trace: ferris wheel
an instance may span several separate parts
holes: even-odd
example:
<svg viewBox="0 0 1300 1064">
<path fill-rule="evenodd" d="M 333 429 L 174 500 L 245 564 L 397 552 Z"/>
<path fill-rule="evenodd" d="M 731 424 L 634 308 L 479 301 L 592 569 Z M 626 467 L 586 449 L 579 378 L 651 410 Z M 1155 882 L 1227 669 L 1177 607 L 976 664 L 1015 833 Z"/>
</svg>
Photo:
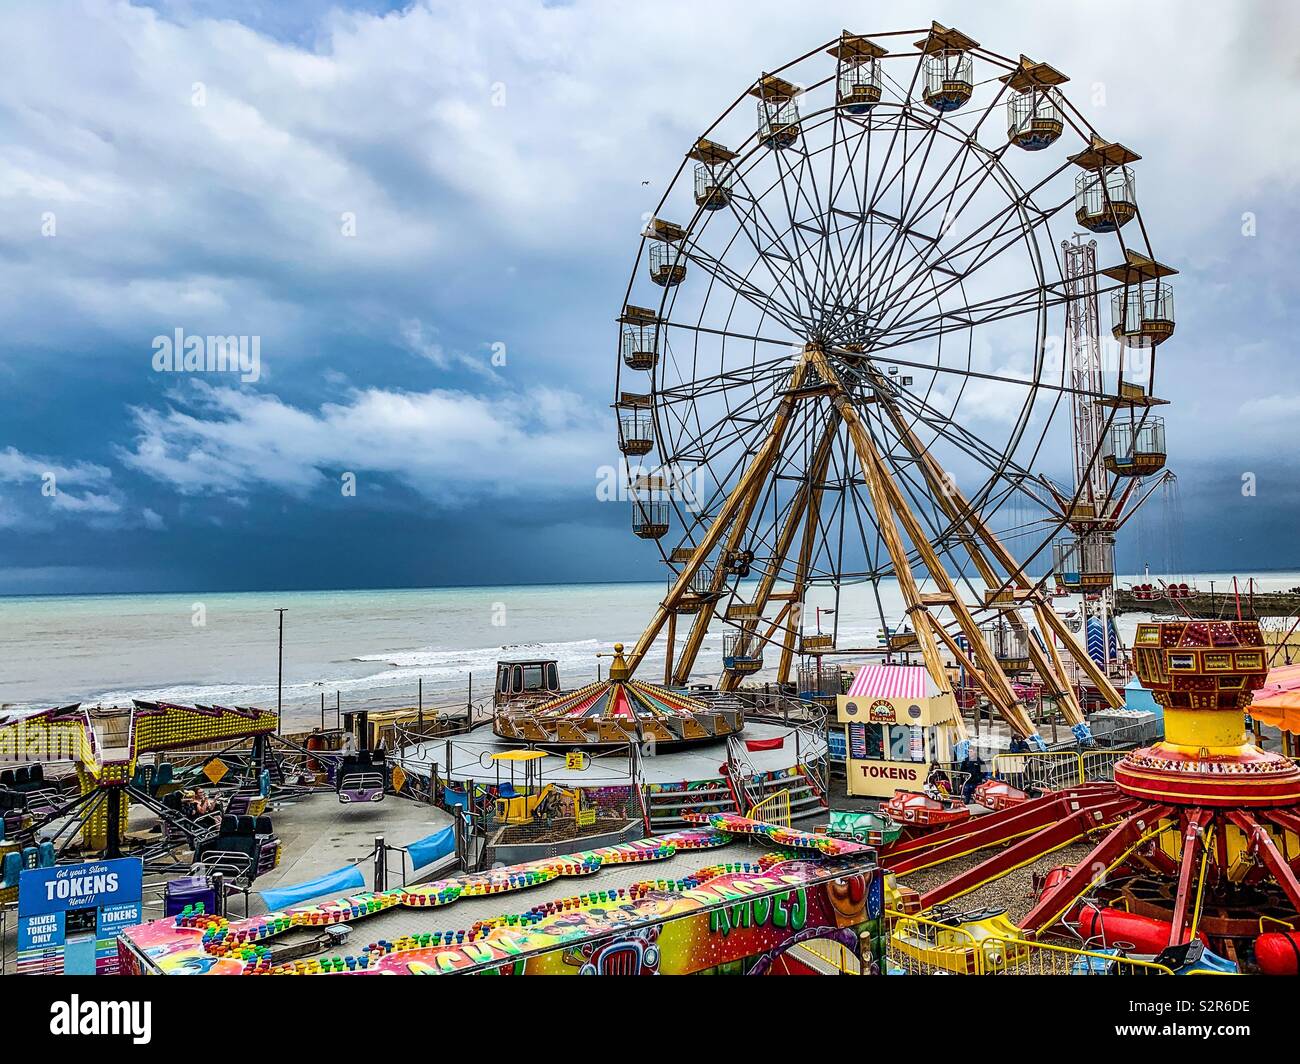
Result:
<svg viewBox="0 0 1300 1064">
<path fill-rule="evenodd" d="M 941 686 L 947 681 L 939 647 L 963 666 L 1015 732 L 1041 744 L 1010 678 L 1032 668 L 1056 697 L 1081 738 L 1088 736 L 1070 670 L 1082 671 L 1113 705 L 1123 704 L 1104 672 L 1099 670 L 1048 605 L 1043 572 L 1056 546 L 1056 572 L 1081 564 L 1087 509 L 1102 519 L 1131 482 L 1164 465 L 1163 423 L 1154 413 L 1155 349 L 1175 328 L 1169 276 L 1177 272 L 1157 261 L 1138 207 L 1133 150 L 1105 139 L 1065 96 L 1066 76 L 1048 64 L 994 53 L 960 31 L 934 23 L 929 28 L 864 35 L 845 33 L 779 68 L 762 74 L 692 145 L 645 230 L 620 314 L 615 406 L 619 444 L 628 463 L 633 533 L 656 543 L 668 568 L 665 598 L 629 658 L 634 670 L 660 636 L 667 636 L 665 682 L 686 683 L 711 625 L 723 626 L 723 670 L 720 687 L 728 691 L 765 666 L 787 683 L 797 656 L 831 650 L 836 635 L 803 632 L 802 605 L 809 595 L 865 585 L 873 591 L 884 650 L 919 653 Z M 1063 488 L 1040 470 L 1058 435 L 1074 431 L 1085 410 L 1088 438 L 1074 488 Z M 1094 333 L 1079 325 L 1109 301 L 1113 358 L 1097 358 Z M 1096 234 L 1104 267 L 1082 261 L 1065 238 Z M 904 616 L 889 616 L 879 589 L 897 580 Z M 1094 344 L 1086 373 L 1078 353 L 1084 341 Z"/>
</svg>

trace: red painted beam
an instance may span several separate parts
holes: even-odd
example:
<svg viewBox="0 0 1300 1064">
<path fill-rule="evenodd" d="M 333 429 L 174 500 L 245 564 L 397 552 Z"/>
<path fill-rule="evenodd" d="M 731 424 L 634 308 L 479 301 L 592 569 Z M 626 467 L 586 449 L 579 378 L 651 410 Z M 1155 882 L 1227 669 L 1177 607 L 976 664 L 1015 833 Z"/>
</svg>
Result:
<svg viewBox="0 0 1300 1064">
<path fill-rule="evenodd" d="M 1268 809 L 1260 811 L 1260 815 L 1295 835 L 1300 836 L 1300 816 L 1290 810 L 1278 809 Z"/>
<path fill-rule="evenodd" d="M 1268 831 L 1254 819 L 1250 813 L 1242 810 L 1234 810 L 1227 814 L 1229 820 L 1240 828 L 1252 842 L 1256 851 L 1294 907 L 1300 912 L 1300 881 L 1277 847 Z"/>
<path fill-rule="evenodd" d="M 882 851 L 882 862 L 892 870 L 898 870 L 902 856 L 917 853 L 928 854 L 941 847 L 952 853 L 966 852 L 973 848 L 994 844 L 1029 830 L 1035 822 L 1045 826 L 1077 807 L 1094 806 L 1119 796 L 1118 788 L 1108 784 L 1101 787 L 1081 787 L 1052 793 L 1011 808 L 975 817 L 956 825 L 912 839 L 901 840 Z M 978 836 L 983 840 L 978 846 L 952 847 L 948 845 Z M 907 867 L 917 867 L 914 862 Z"/>
<path fill-rule="evenodd" d="M 979 864 L 925 893 L 921 899 L 923 908 L 942 903 L 962 895 L 1023 865 L 1034 861 L 1103 824 L 1112 823 L 1140 804 L 1134 799 L 1118 798 L 1104 806 L 1078 809 L 1054 820 L 1031 835 L 1022 838 L 987 858 Z"/>
<path fill-rule="evenodd" d="M 901 855 L 894 849 L 889 850 L 882 863 L 893 872 L 900 874 L 941 862 L 979 849 L 998 844 L 1040 829 L 1058 820 L 1069 812 L 1065 798 L 1054 796 L 975 818 L 958 833 L 951 833 L 948 838 L 931 838 L 924 840 L 929 844 L 922 847 L 911 846 Z"/>
<path fill-rule="evenodd" d="M 1276 826 L 1295 835 L 1300 837 L 1300 817 L 1290 810 L 1276 809 L 1266 809 L 1258 812 L 1257 815 L 1271 822 Z M 1300 852 L 1287 863 L 1300 874 Z M 1286 857 L 1285 842 L 1282 848 L 1282 855 Z"/>
<path fill-rule="evenodd" d="M 1152 826 L 1172 813 L 1172 806 L 1144 805 L 1133 812 L 1109 834 L 1055 886 L 1045 891 L 1028 915 L 1019 923 L 1023 930 L 1033 932 L 1041 930 L 1069 908 L 1091 885 L 1099 870 L 1107 868 L 1115 861 Z"/>
<path fill-rule="evenodd" d="M 1171 931 L 1168 946 L 1177 946 L 1187 941 L 1183 934 L 1189 919 L 1189 909 L 1192 898 L 1191 884 L 1196 870 L 1197 858 L 1203 850 L 1203 829 L 1213 818 L 1211 811 L 1205 808 L 1196 808 L 1191 811 L 1186 819 L 1183 831 L 1183 844 L 1179 869 Z"/>
</svg>

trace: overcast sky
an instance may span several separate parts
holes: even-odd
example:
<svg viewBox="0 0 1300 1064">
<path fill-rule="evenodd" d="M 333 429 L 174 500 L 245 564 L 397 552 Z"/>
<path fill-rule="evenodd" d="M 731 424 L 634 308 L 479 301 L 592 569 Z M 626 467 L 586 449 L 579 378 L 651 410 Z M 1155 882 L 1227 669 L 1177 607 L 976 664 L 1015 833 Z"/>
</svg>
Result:
<svg viewBox="0 0 1300 1064">
<path fill-rule="evenodd" d="M 1289 2 L 865 3 L 704 0 L 449 3 L 29 0 L 0 7 L 0 593 L 343 587 L 660 577 L 656 552 L 627 533 L 627 508 L 596 501 L 597 469 L 617 459 L 611 413 L 614 325 L 643 224 L 691 141 L 757 76 L 847 29 L 863 33 L 954 23 L 1001 55 L 1030 54 L 1070 73 L 1093 124 L 1139 151 L 1142 215 L 1163 260 L 1178 266 L 1178 333 L 1160 352 L 1172 466 L 1180 476 L 1188 569 L 1300 568 L 1296 279 L 1300 158 L 1300 18 Z M 259 379 L 155 372 L 156 336 L 258 336 Z M 342 473 L 356 473 L 356 497 L 342 493 Z M 1257 494 L 1241 496 L 1244 472 L 1256 474 Z"/>
</svg>

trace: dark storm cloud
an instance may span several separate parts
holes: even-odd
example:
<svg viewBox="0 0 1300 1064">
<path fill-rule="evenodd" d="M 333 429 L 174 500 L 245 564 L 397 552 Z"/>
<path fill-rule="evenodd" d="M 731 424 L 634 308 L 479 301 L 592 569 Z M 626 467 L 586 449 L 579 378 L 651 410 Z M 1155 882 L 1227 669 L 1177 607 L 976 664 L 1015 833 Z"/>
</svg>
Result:
<svg viewBox="0 0 1300 1064">
<path fill-rule="evenodd" d="M 1290 534 L 1300 510 L 1287 470 L 1300 417 L 1300 376 L 1294 362 L 1296 186 L 1300 163 L 1296 13 L 1285 3 L 1217 6 L 1211 35 L 1178 4 L 896 3 L 881 26 L 865 26 L 860 2 L 800 7 L 735 2 L 412 4 L 162 0 L 152 5 L 58 0 L 0 10 L 0 58 L 9 77 L 0 109 L 0 307 L 7 334 L 0 371 L 0 592 L 200 587 L 319 586 L 657 576 L 650 549 L 625 535 L 626 509 L 594 501 L 598 468 L 616 459 L 609 413 L 613 325 L 641 223 L 688 143 L 755 75 L 837 31 L 954 22 L 1006 55 L 1024 51 L 1067 72 L 1095 122 L 1142 153 L 1138 195 L 1162 257 L 1178 266 L 1179 334 L 1160 354 L 1173 467 L 1180 471 L 1188 566 L 1285 566 L 1299 563 Z M 152 340 L 181 327 L 188 334 L 260 336 L 264 373 L 251 388 L 210 380 L 202 387 L 151 370 Z M 39 491 L 43 472 L 56 472 L 64 490 L 57 505 Z M 356 498 L 339 495 L 338 476 L 351 469 L 361 478 Z M 1260 473 L 1259 495 L 1240 496 L 1241 474 Z"/>
</svg>

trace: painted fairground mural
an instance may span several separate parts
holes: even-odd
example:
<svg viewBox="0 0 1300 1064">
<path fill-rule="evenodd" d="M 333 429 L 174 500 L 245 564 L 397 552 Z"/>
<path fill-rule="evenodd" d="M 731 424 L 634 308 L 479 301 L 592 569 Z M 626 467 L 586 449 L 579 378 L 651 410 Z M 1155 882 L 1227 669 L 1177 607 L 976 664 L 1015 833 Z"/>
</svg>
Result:
<svg viewBox="0 0 1300 1064">
<path fill-rule="evenodd" d="M 863 972 L 878 972 L 883 888 L 871 847 L 725 815 L 700 818 L 700 829 L 378 893 L 365 892 L 283 912 L 236 921 L 194 912 L 132 928 L 119 939 L 123 972 L 175 974 L 758 974 L 790 970 L 784 954 L 798 944 L 821 940 L 842 946 Z M 543 901 L 524 911 L 480 920 L 465 928 L 387 935 L 402 921 L 402 910 L 425 909 L 539 886 L 562 877 L 591 878 L 588 891 Z M 622 865 L 663 861 L 695 851 L 715 850 L 717 859 L 680 878 L 654 878 L 653 869 L 629 886 L 616 886 L 600 875 Z M 315 948 L 314 942 L 329 943 L 331 929 L 350 928 L 350 943 L 369 938 L 368 922 L 379 936 L 355 952 Z"/>
</svg>

